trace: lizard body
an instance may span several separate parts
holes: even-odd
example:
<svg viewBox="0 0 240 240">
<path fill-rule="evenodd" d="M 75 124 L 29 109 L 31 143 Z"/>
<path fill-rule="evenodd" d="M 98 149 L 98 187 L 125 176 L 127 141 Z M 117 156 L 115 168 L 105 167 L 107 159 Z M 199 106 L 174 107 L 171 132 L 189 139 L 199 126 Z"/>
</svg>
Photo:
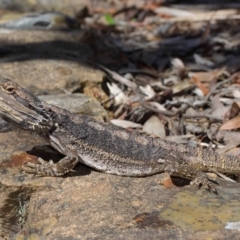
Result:
<svg viewBox="0 0 240 240">
<path fill-rule="evenodd" d="M 28 91 L 9 79 L 0 78 L 0 114 L 6 121 L 26 130 L 36 131 L 47 139 L 50 145 L 66 156 L 56 164 L 51 161 L 47 162 L 40 158 L 38 160 L 39 164 L 27 163 L 22 168 L 27 172 L 37 174 L 44 176 L 61 176 L 72 170 L 79 161 L 93 168 L 103 172 L 125 176 L 147 176 L 166 171 L 172 175 L 194 180 L 193 183 L 204 185 L 207 189 L 211 188 L 215 190 L 211 185 L 209 177 L 204 173 L 213 171 L 230 174 L 240 174 L 240 159 L 234 156 L 228 155 L 220 155 L 209 149 L 195 148 L 182 145 L 172 142 L 134 132 L 131 132 L 109 124 L 99 122 L 87 116 L 73 114 L 68 111 L 46 103 L 40 100 Z"/>
</svg>

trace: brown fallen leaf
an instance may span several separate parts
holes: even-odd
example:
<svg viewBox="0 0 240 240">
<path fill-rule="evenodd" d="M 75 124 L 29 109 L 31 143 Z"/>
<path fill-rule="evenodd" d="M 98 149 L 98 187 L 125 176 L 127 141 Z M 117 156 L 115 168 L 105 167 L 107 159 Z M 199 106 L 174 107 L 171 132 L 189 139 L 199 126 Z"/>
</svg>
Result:
<svg viewBox="0 0 240 240">
<path fill-rule="evenodd" d="M 225 113 L 223 121 L 223 123 L 225 123 L 231 119 L 232 119 L 239 115 L 240 109 L 239 105 L 235 102 L 231 105 L 231 106 L 229 110 Z"/>
<path fill-rule="evenodd" d="M 238 147 L 236 147 L 232 149 L 227 152 L 229 154 L 231 154 L 235 156 L 240 155 L 240 148 Z"/>
<path fill-rule="evenodd" d="M 205 72 L 189 72 L 189 77 L 193 77 L 197 78 L 200 82 L 204 83 L 208 83 L 212 81 L 217 78 L 223 73 L 224 69 L 220 68 L 221 69 L 216 69 L 211 71 Z"/>
<path fill-rule="evenodd" d="M 238 115 L 238 116 L 230 120 L 223 124 L 220 128 L 220 130 L 231 130 L 240 128 L 240 115 Z"/>
<path fill-rule="evenodd" d="M 193 76 L 192 75 L 192 79 L 194 83 L 195 83 L 197 87 L 201 89 L 205 97 L 209 92 L 209 91 L 201 82 L 197 77 Z"/>
<path fill-rule="evenodd" d="M 237 73 L 236 71 L 233 75 L 232 73 L 231 80 L 235 83 L 240 84 L 240 72 L 238 71 Z"/>
</svg>

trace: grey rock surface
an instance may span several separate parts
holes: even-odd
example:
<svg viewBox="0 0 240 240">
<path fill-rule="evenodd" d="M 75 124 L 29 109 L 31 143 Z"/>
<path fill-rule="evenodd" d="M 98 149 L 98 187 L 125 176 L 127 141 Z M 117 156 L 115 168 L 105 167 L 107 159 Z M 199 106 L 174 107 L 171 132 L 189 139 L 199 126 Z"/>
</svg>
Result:
<svg viewBox="0 0 240 240">
<path fill-rule="evenodd" d="M 58 161 L 62 156 L 54 150 L 46 146 L 47 142 L 34 133 L 21 130 L 12 130 L 12 131 L 0 133 L 0 186 L 1 190 L 0 197 L 0 236 L 4 239 L 134 239 L 223 239 L 238 239 L 238 229 L 229 229 L 230 224 L 236 224 L 240 222 L 239 212 L 240 208 L 239 198 L 240 192 L 238 184 L 219 180 L 220 185 L 218 188 L 219 196 L 193 186 L 179 187 L 187 184 L 178 179 L 172 179 L 178 187 L 173 185 L 168 175 L 162 174 L 144 178 L 135 178 L 116 176 L 97 172 L 86 166 L 79 164 L 75 171 L 63 177 L 56 178 L 46 177 L 37 177 L 21 172 L 21 166 L 27 161 L 37 162 L 38 156 L 48 160 Z M 43 96 L 44 100 L 76 112 L 82 112 L 86 108 L 95 110 L 89 114 L 93 116 L 104 112 L 96 102 L 80 94 L 66 95 Z"/>
<path fill-rule="evenodd" d="M 0 29 L 0 42 L 5 43 L 1 45 L 0 52 L 2 52 L 2 56 L 0 60 L 0 75 L 6 77 L 10 78 L 29 89 L 35 94 L 50 94 L 63 93 L 64 89 L 70 92 L 74 92 L 84 87 L 87 82 L 100 83 L 105 75 L 102 71 L 95 69 L 87 64 L 86 62 L 90 61 L 93 55 L 92 50 L 85 44 L 80 43 L 79 41 L 84 33 L 80 30 L 76 32 L 47 31 L 33 30 L 12 30 Z"/>
<path fill-rule="evenodd" d="M 86 114 L 93 117 L 98 120 L 101 121 L 107 120 L 108 117 L 106 112 L 99 102 L 83 94 L 77 93 L 75 94 L 67 94 L 49 95 L 45 95 L 39 96 L 40 99 L 50 104 L 52 104 L 65 109 L 71 112 L 78 114 Z"/>
<path fill-rule="evenodd" d="M 14 239 L 34 238 L 41 239 L 157 239 L 204 239 L 208 238 L 215 239 L 237 239 L 238 230 L 224 230 L 226 222 L 239 220 L 238 214 L 239 204 L 237 200 L 240 193 L 234 185 L 223 185 L 220 191 L 224 194 L 220 198 L 205 191 L 194 188 L 188 189 L 173 187 L 166 188 L 160 185 L 162 175 L 145 178 L 133 178 L 114 176 L 96 172 L 87 167 L 79 165 L 75 172 L 64 178 L 36 178 L 17 171 L 13 169 L 1 172 L 0 182 L 8 191 L 16 192 L 16 197 L 23 203 L 15 202 L 14 206 L 19 215 L 14 215 L 15 222 L 8 215 L 4 217 L 3 226 L 5 230 L 8 222 L 12 223 L 11 233 L 7 233 Z M 10 192 L 4 199 L 2 209 L 7 207 L 14 211 L 8 206 Z M 224 206 L 223 211 L 219 211 L 220 206 Z"/>
<path fill-rule="evenodd" d="M 46 146 L 47 142 L 36 133 L 15 128 L 10 129 L 10 131 L 0 132 L 0 170 L 1 174 L 0 187 L 1 191 L 0 210 L 0 237 L 8 239 L 16 234 L 25 224 L 26 219 L 29 214 L 28 205 L 33 193 L 39 190 L 41 186 L 45 188 L 48 185 L 45 179 L 37 178 L 33 178 L 33 176 L 27 176 L 21 172 L 21 166 L 27 161 L 31 161 L 36 162 L 37 157 L 41 156 L 45 159 L 59 160 L 62 156 L 52 149 Z M 84 113 L 96 118 L 100 121 L 107 118 L 107 114 L 97 101 L 82 94 L 74 94 L 70 95 L 64 94 L 52 95 L 41 96 L 40 98 L 50 103 L 69 110 L 75 113 Z M 49 180 L 54 182 L 49 183 L 53 188 L 59 184 L 65 178 L 49 179 Z M 28 180 L 25 181 L 26 176 Z"/>
<path fill-rule="evenodd" d="M 87 4 L 87 1 L 83 0 L 80 1 L 78 0 L 30 0 L 32 1 L 26 0 L 0 0 L 0 7 L 3 9 L 18 9 L 22 11 L 40 11 L 38 12 L 45 11 L 60 11 L 69 14 L 74 14 L 82 8 Z"/>
<path fill-rule="evenodd" d="M 170 179 L 168 175 L 162 174 L 144 178 L 135 178 L 115 176 L 97 172 L 86 166 L 79 164 L 73 172 L 63 177 L 56 178 L 44 177 L 37 177 L 21 172 L 21 166 L 27 161 L 36 162 L 38 157 L 48 160 L 58 161 L 63 156 L 47 146 L 47 142 L 35 133 L 14 129 L 0 133 L 0 239 L 94 239 L 199 239 L 239 239 L 239 228 L 232 229 L 228 226 L 238 226 L 240 221 L 239 213 L 240 209 L 240 189 L 238 184 L 219 180 L 218 195 L 188 185 L 183 187 L 186 183 L 179 179 Z M 106 118 L 106 112 L 95 101 L 80 94 L 67 95 L 62 92 L 76 92 L 84 87 L 87 82 L 100 84 L 105 74 L 85 64 L 93 59 L 93 52 L 87 44 L 81 43 L 85 33 L 81 30 L 68 32 L 52 31 L 22 31 L 1 29 L 0 34 L 0 51 L 1 55 L 0 64 L 0 75 L 11 78 L 37 95 L 45 95 L 40 98 L 79 114 L 84 112 L 101 120 Z M 41 10 L 56 10 L 68 14 L 75 14 L 85 1 L 71 0 L 52 1 L 46 0 L 38 1 L 9 0 L 0 2 L 0 8 L 15 6 L 22 10 L 36 9 Z"/>
</svg>

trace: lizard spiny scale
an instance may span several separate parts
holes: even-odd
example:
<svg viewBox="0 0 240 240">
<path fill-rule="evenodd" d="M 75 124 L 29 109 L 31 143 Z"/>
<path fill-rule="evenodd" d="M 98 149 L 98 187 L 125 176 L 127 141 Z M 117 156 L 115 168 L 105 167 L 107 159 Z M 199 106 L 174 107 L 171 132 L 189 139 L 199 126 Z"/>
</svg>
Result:
<svg viewBox="0 0 240 240">
<path fill-rule="evenodd" d="M 91 118 L 84 115 L 79 115 L 73 114 L 68 111 L 42 101 L 28 91 L 9 79 L 4 78 L 0 78 L 0 114 L 6 121 L 24 129 L 37 132 L 48 140 L 49 144 L 66 156 L 57 163 L 49 162 L 39 159 L 39 164 L 27 163 L 22 167 L 26 172 L 46 176 L 61 176 L 72 170 L 79 161 L 100 171 L 108 173 L 126 176 L 147 176 L 166 171 L 175 176 L 191 179 L 193 184 L 203 185 L 207 189 L 215 190 L 210 183 L 211 179 L 204 173 L 214 171 L 221 173 L 234 174 L 240 174 L 240 160 L 238 157 L 229 155 L 219 155 L 211 150 L 189 147 L 172 142 L 152 137 L 134 132 L 129 132 L 113 125 L 98 122 Z"/>
</svg>

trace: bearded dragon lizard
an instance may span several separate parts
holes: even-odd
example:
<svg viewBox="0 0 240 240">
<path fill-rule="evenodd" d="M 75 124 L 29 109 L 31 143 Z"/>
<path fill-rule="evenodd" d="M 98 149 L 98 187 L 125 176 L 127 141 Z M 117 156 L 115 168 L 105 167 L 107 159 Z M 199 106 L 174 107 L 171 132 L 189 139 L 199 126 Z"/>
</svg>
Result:
<svg viewBox="0 0 240 240">
<path fill-rule="evenodd" d="M 0 78 L 0 115 L 3 119 L 12 124 L 23 129 L 37 132 L 45 138 L 53 148 L 54 148 L 66 156 L 57 163 L 51 161 L 47 162 L 40 158 L 36 164 L 28 162 L 23 165 L 24 172 L 45 176 L 62 176 L 70 171 L 80 162 L 102 172 L 119 175 L 136 177 L 147 176 L 163 172 L 167 172 L 172 175 L 192 180 L 192 184 L 203 185 L 206 189 L 216 191 L 212 184 L 211 179 L 205 172 L 216 171 L 220 173 L 235 174 L 240 174 L 240 159 L 235 156 L 218 154 L 210 149 L 195 148 L 152 137 L 135 132 L 131 132 L 109 124 L 99 122 L 85 115 L 77 115 L 65 110 L 42 101 L 31 93 L 14 82 L 8 79 Z"/>
</svg>

